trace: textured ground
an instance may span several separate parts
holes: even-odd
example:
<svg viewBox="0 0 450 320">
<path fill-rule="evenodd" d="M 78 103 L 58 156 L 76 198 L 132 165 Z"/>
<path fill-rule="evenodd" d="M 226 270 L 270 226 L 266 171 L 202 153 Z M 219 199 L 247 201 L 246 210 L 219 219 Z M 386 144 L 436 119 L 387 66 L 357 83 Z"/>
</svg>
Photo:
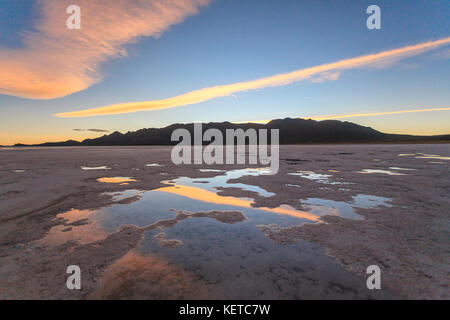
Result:
<svg viewBox="0 0 450 320">
<path fill-rule="evenodd" d="M 450 249 L 449 242 L 449 208 L 450 174 L 446 160 L 397 155 L 423 153 L 450 157 L 449 144 L 430 145 L 340 145 L 282 146 L 280 152 L 280 172 L 274 176 L 247 176 L 234 181 L 259 186 L 277 195 L 272 197 L 262 197 L 255 193 L 231 188 L 222 188 L 221 195 L 247 196 L 255 199 L 255 206 L 275 207 L 286 204 L 302 210 L 301 199 L 318 198 L 340 201 L 350 201 L 356 194 L 368 194 L 391 198 L 392 207 L 380 209 L 357 209 L 365 220 L 350 220 L 333 216 L 324 217 L 325 223 L 286 228 L 275 226 L 260 226 L 267 237 L 284 245 L 299 241 L 307 241 L 321 245 L 330 256 L 352 274 L 363 279 L 368 265 L 377 264 L 382 268 L 382 287 L 390 294 L 382 297 L 413 298 L 449 298 Z M 56 247 L 47 248 L 35 245 L 36 241 L 43 238 L 53 226 L 66 223 L 60 219 L 55 219 L 56 215 L 71 209 L 97 209 L 114 203 L 113 197 L 101 193 L 130 189 L 151 190 L 162 186 L 161 182 L 182 176 L 195 177 L 212 177 L 215 172 L 198 172 L 206 165 L 174 166 L 170 160 L 170 147 L 99 147 L 95 148 L 60 148 L 13 150 L 0 150 L 0 298 L 125 298 L 129 296 L 114 283 L 103 283 L 109 274 L 124 265 L 113 262 L 122 261 L 137 268 L 148 263 L 132 253 L 143 237 L 143 230 L 132 226 L 126 226 L 98 241 L 84 245 L 68 242 Z M 145 271 L 149 277 L 161 277 L 162 272 L 170 270 L 167 281 L 174 283 L 173 292 L 157 292 L 151 297 L 174 298 L 185 297 L 179 292 L 199 285 L 196 279 L 164 261 L 153 261 L 154 268 Z M 71 264 L 83 264 L 83 290 L 77 293 L 69 292 L 65 287 L 65 267 Z M 353 183 L 349 184 L 326 184 L 287 174 L 297 170 L 302 170 L 331 175 L 330 181 Z M 416 171 L 398 171 L 408 175 L 364 174 L 356 172 L 365 169 L 389 169 L 389 167 L 412 168 Z M 99 183 L 95 179 L 106 176 L 110 177 L 119 176 L 132 177 L 137 180 L 129 185 Z M 111 170 L 81 171 L 80 166 L 109 166 Z M 212 297 L 205 287 L 200 286 L 197 290 L 199 298 Z M 222 165 L 213 168 L 226 170 L 248 167 Z M 165 167 L 145 167 L 150 163 L 164 163 Z M 167 241 L 161 234 L 160 241 Z M 291 188 L 289 184 L 301 186 Z"/>
</svg>

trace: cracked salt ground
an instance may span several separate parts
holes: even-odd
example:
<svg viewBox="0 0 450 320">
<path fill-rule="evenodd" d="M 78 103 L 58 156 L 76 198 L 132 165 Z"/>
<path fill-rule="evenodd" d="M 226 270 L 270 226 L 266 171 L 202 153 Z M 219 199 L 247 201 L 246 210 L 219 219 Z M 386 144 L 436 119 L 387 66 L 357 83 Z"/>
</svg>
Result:
<svg viewBox="0 0 450 320">
<path fill-rule="evenodd" d="M 177 212 L 152 210 L 158 194 L 170 194 L 155 188 L 178 187 L 167 190 L 180 192 L 171 194 L 187 201 L 196 200 L 183 196 L 189 188 L 161 182 L 183 176 L 202 179 L 225 174 L 225 170 L 243 167 L 215 166 L 206 169 L 223 170 L 218 173 L 199 172 L 197 166 L 177 167 L 169 162 L 171 147 L 151 147 L 60 148 L 49 157 L 47 149 L 14 151 L 3 150 L 1 204 L 1 253 L 0 296 L 4 298 L 55 299 L 88 299 L 96 289 L 99 297 L 122 298 L 174 298 L 229 297 L 231 292 L 236 292 L 236 297 L 365 298 L 366 267 L 378 263 L 382 269 L 382 288 L 409 299 L 446 299 L 449 290 L 442 281 L 448 274 L 445 254 L 448 246 L 444 221 L 448 210 L 448 178 L 447 161 L 423 159 L 414 156 L 396 157 L 400 153 L 448 156 L 448 144 L 434 145 L 419 145 L 280 146 L 282 159 L 296 159 L 301 161 L 281 161 L 279 174 L 274 176 L 246 176 L 226 182 L 254 185 L 277 195 L 266 197 L 254 192 L 219 186 L 207 191 L 222 196 L 246 197 L 250 204 L 272 208 L 287 204 L 300 211 L 312 214 L 302 201 L 315 198 L 353 203 L 352 195 L 362 194 L 392 197 L 391 208 L 381 205 L 372 209 L 353 208 L 366 220 L 354 220 L 333 216 L 319 217 L 327 223 L 303 223 L 300 218 L 291 217 L 296 226 L 286 222 L 285 227 L 254 230 L 253 219 L 260 213 L 246 214 L 247 207 L 235 209 L 246 216 L 232 224 L 224 222 L 222 218 L 234 216 L 230 211 L 198 214 L 196 207 L 175 220 Z M 67 263 L 79 265 L 82 269 L 83 291 L 63 291 Z M 332 175 L 329 179 L 334 182 L 339 176 L 353 185 L 324 185 L 298 176 L 286 175 L 298 169 Z M 416 171 L 397 171 L 407 176 L 391 176 L 384 174 L 360 174 L 354 172 L 366 168 L 393 170 L 390 166 L 401 168 L 416 168 Z M 35 247 L 34 242 L 43 238 L 50 231 L 65 237 L 57 246 Z M 100 183 L 95 180 L 106 175 L 132 177 L 137 181 L 127 185 Z M 80 165 L 107 165 L 113 169 L 106 171 L 81 171 Z M 239 274 L 213 272 L 221 261 Z M 233 253 L 234 228 L 242 228 L 244 233 L 237 236 L 239 248 Z M 161 168 L 144 168 L 147 163 L 161 163 L 169 176 L 160 176 Z M 142 210 L 142 228 L 126 224 L 138 219 L 136 210 Z M 174 263 L 183 254 L 197 255 L 189 262 Z M 100 232 L 83 232 L 83 227 L 88 228 L 96 221 Z M 88 236 L 101 234 L 105 232 L 106 238 L 93 242 Z M 152 189 L 154 200 L 144 202 L 144 194 Z M 267 223 L 283 218 L 279 213 L 265 211 L 273 216 Z M 70 212 L 71 208 L 92 210 L 85 214 Z M 208 221 L 221 227 L 209 229 L 209 225 L 200 226 Z M 215 208 L 217 204 L 203 202 L 207 209 Z M 192 183 L 197 192 L 204 183 Z M 241 277 L 250 273 L 251 284 Z M 26 173 L 13 173 L 15 169 L 26 169 Z M 183 209 L 183 200 L 174 209 Z M 195 242 L 198 237 L 205 239 L 205 243 Z M 301 187 L 287 187 L 286 184 L 295 184 Z M 220 228 L 229 231 L 220 235 Z M 61 224 L 61 230 L 51 228 Z M 258 248 L 269 248 L 270 253 Z M 221 255 L 213 255 L 216 249 Z"/>
<path fill-rule="evenodd" d="M 133 225 L 129 232 L 140 232 L 144 235 L 141 243 L 131 252 L 111 265 L 101 280 L 106 284 L 94 293 L 94 297 L 116 297 L 125 294 L 129 297 L 139 298 L 139 293 L 164 299 L 164 293 L 174 291 L 177 298 L 197 297 L 198 291 L 204 291 L 207 296 L 221 298 L 327 298 L 365 298 L 375 296 L 390 297 L 384 292 L 370 293 L 365 286 L 365 281 L 350 273 L 324 254 L 324 250 L 318 245 L 302 241 L 287 245 L 282 245 L 267 237 L 260 229 L 260 225 L 276 225 L 280 227 L 297 226 L 306 223 L 318 223 L 322 215 L 329 214 L 355 219 L 360 218 L 352 211 L 354 207 L 374 207 L 385 203 L 385 198 L 360 195 L 350 204 L 319 199 L 307 199 L 306 212 L 284 205 L 276 208 L 252 207 L 253 199 L 218 195 L 218 188 L 232 187 L 255 192 L 264 197 L 270 197 L 274 194 L 256 186 L 228 182 L 246 175 L 260 175 L 265 169 L 245 169 L 229 171 L 211 178 L 189 178 L 183 177 L 163 182 L 167 186 L 150 191 L 129 190 L 112 194 L 116 204 L 99 210 L 72 210 L 57 216 L 64 224 L 53 227 L 48 234 L 40 243 L 56 245 L 69 241 L 76 241 L 82 244 L 97 241 L 127 225 Z M 154 264 L 167 266 L 167 272 L 173 271 L 177 275 L 153 276 L 149 266 Z M 144 283 L 155 282 L 156 286 L 167 289 L 158 291 Z M 129 264 L 129 259 L 142 262 L 139 268 Z M 192 284 L 180 288 L 180 281 Z M 110 288 L 106 283 L 114 283 L 114 288 Z M 129 274 L 124 278 L 118 274 Z"/>
</svg>

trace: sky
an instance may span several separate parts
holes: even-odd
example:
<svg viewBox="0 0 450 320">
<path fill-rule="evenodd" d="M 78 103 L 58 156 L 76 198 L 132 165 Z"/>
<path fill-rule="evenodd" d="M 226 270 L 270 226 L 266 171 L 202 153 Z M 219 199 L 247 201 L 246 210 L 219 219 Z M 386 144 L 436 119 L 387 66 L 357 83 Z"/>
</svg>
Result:
<svg viewBox="0 0 450 320">
<path fill-rule="evenodd" d="M 423 135 L 450 134 L 450 7 L 447 1 L 395 0 L 381 1 L 217 0 L 0 0 L 0 145 L 92 138 L 115 131 L 125 132 L 152 127 L 161 127 L 175 123 L 204 122 L 259 122 L 288 117 L 350 121 L 385 132 Z M 381 9 L 381 29 L 368 29 L 366 8 L 374 3 Z M 72 14 L 65 11 L 70 4 L 80 7 L 81 29 L 68 29 L 65 22 Z"/>
</svg>

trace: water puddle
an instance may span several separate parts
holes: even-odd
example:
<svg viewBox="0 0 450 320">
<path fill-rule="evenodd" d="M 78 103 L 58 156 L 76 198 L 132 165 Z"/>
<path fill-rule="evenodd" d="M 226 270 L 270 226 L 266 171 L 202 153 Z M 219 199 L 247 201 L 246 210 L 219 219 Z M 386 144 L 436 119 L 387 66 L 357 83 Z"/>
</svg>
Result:
<svg viewBox="0 0 450 320">
<path fill-rule="evenodd" d="M 425 155 L 421 156 L 416 156 L 415 158 L 425 159 L 429 159 L 444 160 L 450 160 L 450 157 L 446 157 L 437 155 Z"/>
<path fill-rule="evenodd" d="M 447 157 L 435 154 L 418 153 L 416 154 L 398 154 L 398 156 L 414 156 L 415 158 L 422 159 L 427 159 L 446 160 L 450 160 L 450 157 Z"/>
<path fill-rule="evenodd" d="M 144 193 L 144 191 L 142 191 L 134 189 L 130 189 L 128 190 L 117 192 L 107 192 L 103 193 L 103 194 L 111 196 L 114 202 L 121 201 L 125 199 L 126 199 L 140 195 Z"/>
<path fill-rule="evenodd" d="M 115 231 L 124 225 L 133 225 L 142 228 L 146 228 L 160 220 L 175 219 L 180 212 L 188 213 L 189 218 L 211 218 L 211 213 L 216 221 L 222 221 L 226 218 L 216 218 L 219 212 L 225 217 L 230 212 L 241 212 L 246 218 L 246 224 L 255 226 L 261 224 L 276 224 L 281 226 L 298 225 L 304 223 L 319 223 L 321 217 L 327 214 L 337 215 L 351 219 L 360 219 L 350 208 L 369 208 L 383 204 L 389 199 L 367 195 L 358 195 L 353 197 L 353 201 L 349 203 L 313 198 L 306 199 L 306 206 L 309 210 L 299 210 L 287 205 L 281 205 L 277 207 L 254 207 L 255 202 L 253 198 L 222 195 L 218 193 L 229 188 L 236 188 L 245 191 L 250 191 L 262 197 L 273 197 L 274 194 L 258 186 L 240 183 L 235 183 L 231 180 L 246 176 L 256 176 L 265 172 L 265 169 L 242 169 L 229 171 L 210 178 L 195 178 L 181 177 L 168 181 L 162 181 L 166 186 L 150 191 L 128 190 L 120 192 L 104 193 L 111 196 L 115 204 L 111 206 L 95 211 L 79 211 L 75 210 L 62 214 L 57 218 L 72 220 L 82 214 L 86 215 L 83 219 L 93 221 L 102 226 L 105 232 L 110 233 Z M 107 183 L 117 183 L 132 182 L 137 180 L 129 177 L 104 177 L 96 181 Z M 168 224 L 173 227 L 185 219 L 177 219 Z M 299 185 L 288 184 L 285 186 L 299 188 Z M 200 213 L 210 213 L 205 215 Z M 162 236 L 158 236 L 160 241 Z M 322 175 L 318 176 L 322 179 Z"/>
<path fill-rule="evenodd" d="M 316 173 L 312 171 L 303 171 L 299 170 L 294 173 L 288 173 L 288 175 L 300 176 L 301 177 L 319 183 L 335 185 L 336 184 L 352 184 L 348 182 L 336 181 L 331 181 L 330 178 L 334 176 L 333 175 Z M 339 171 L 331 170 L 327 170 L 330 172 L 337 172 Z"/>
<path fill-rule="evenodd" d="M 388 170 L 374 169 L 362 169 L 361 171 L 357 171 L 358 173 L 369 174 L 380 174 L 395 175 L 399 176 L 400 175 L 406 175 L 408 174 L 396 172 Z"/>
<path fill-rule="evenodd" d="M 83 170 L 87 171 L 92 170 L 110 170 L 111 168 L 107 166 L 90 167 L 84 166 L 79 167 Z"/>
<path fill-rule="evenodd" d="M 165 166 L 157 163 L 149 163 L 151 164 L 147 164 L 144 166 L 149 167 L 163 167 Z"/>
<path fill-rule="evenodd" d="M 80 244 L 85 244 L 97 241 L 106 238 L 108 234 L 101 225 L 101 221 L 92 218 L 96 211 L 86 210 L 79 210 L 73 209 L 71 210 L 56 216 L 56 220 L 62 221 L 63 224 L 52 227 L 45 238 L 37 241 L 37 244 L 43 244 L 55 246 L 61 245 L 69 241 L 74 241 Z"/>
<path fill-rule="evenodd" d="M 206 178 L 192 178 L 184 177 L 162 182 L 165 186 L 150 191 L 128 190 L 121 192 L 108 193 L 116 204 L 95 211 L 83 210 L 72 210 L 56 216 L 63 223 L 53 227 L 41 243 L 55 245 L 73 241 L 83 244 L 98 241 L 126 226 L 132 225 L 129 230 L 143 235 L 143 240 L 134 250 L 108 267 L 96 297 L 118 297 L 122 294 L 134 294 L 145 291 L 145 297 L 161 298 L 161 294 L 172 292 L 164 298 L 193 298 L 201 290 L 211 289 L 206 296 L 220 298 L 297 298 L 303 296 L 313 296 L 311 292 L 330 297 L 342 295 L 342 291 L 330 289 L 330 282 L 339 279 L 349 287 L 358 287 L 358 282 L 352 283 L 348 272 L 324 254 L 320 246 L 306 242 L 296 242 L 285 246 L 269 238 L 261 229 L 261 225 L 274 225 L 287 228 L 308 223 L 320 223 L 323 215 L 336 215 L 351 219 L 362 219 L 353 209 L 358 208 L 373 208 L 384 205 L 389 199 L 367 195 L 354 196 L 350 203 L 314 198 L 307 199 L 302 206 L 307 210 L 300 210 L 284 204 L 277 207 L 254 207 L 256 200 L 246 197 L 224 196 L 219 192 L 230 188 L 253 192 L 260 197 L 275 197 L 273 193 L 257 186 L 232 181 L 243 176 L 257 176 L 264 173 L 267 169 L 243 169 L 224 172 L 220 171 L 217 176 Z M 102 182 L 117 183 L 136 180 L 128 177 L 101 178 Z M 179 287 L 186 282 L 197 284 Z M 361 290 L 367 290 L 362 282 Z"/>
<path fill-rule="evenodd" d="M 126 184 L 128 184 L 129 182 L 133 182 L 138 181 L 130 177 L 105 177 L 97 179 L 98 182 L 105 183 Z"/>
<path fill-rule="evenodd" d="M 180 186 L 194 186 L 197 184 L 202 184 L 201 188 L 204 189 L 215 192 L 219 188 L 236 188 L 241 190 L 246 191 L 254 192 L 261 196 L 266 197 L 271 197 L 275 195 L 275 194 L 264 189 L 258 186 L 240 183 L 233 183 L 229 180 L 237 179 L 246 176 L 257 176 L 266 173 L 268 169 L 253 168 L 255 169 L 245 169 L 229 171 L 206 171 L 204 169 L 200 169 L 201 172 L 215 172 L 224 173 L 210 178 L 191 178 L 181 177 L 170 182 Z M 210 170 L 212 169 L 205 169 Z"/>
<path fill-rule="evenodd" d="M 389 167 L 389 169 L 394 170 L 399 170 L 412 171 L 416 171 L 417 169 L 410 168 L 394 167 Z"/>
<path fill-rule="evenodd" d="M 290 187 L 300 188 L 301 186 L 300 185 L 292 184 L 285 184 L 285 186 Z"/>
<path fill-rule="evenodd" d="M 363 209 L 375 208 L 381 206 L 386 206 L 391 207 L 388 203 L 391 199 L 377 196 L 360 194 L 352 197 L 353 201 L 349 203 L 342 201 L 327 200 L 316 198 L 309 198 L 301 202 L 304 203 L 303 207 L 307 208 L 307 211 L 319 216 L 330 215 L 334 215 L 356 220 L 361 220 L 364 218 L 355 212 L 354 208 L 365 208 Z"/>
</svg>

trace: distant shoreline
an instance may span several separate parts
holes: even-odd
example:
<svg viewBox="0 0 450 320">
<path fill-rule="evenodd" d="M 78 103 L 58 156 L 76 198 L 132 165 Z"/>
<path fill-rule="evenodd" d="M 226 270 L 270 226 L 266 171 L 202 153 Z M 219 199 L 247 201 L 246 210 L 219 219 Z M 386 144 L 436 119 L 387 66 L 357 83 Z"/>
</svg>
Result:
<svg viewBox="0 0 450 320">
<path fill-rule="evenodd" d="M 426 136 L 420 135 L 390 134 L 381 132 L 369 127 L 362 126 L 348 121 L 329 120 L 317 121 L 309 119 L 292 118 L 270 120 L 267 124 L 245 123 L 236 124 L 229 122 L 219 122 L 201 123 L 202 132 L 211 129 L 218 130 L 224 137 L 227 130 L 236 130 L 241 129 L 247 132 L 264 129 L 269 130 L 279 130 L 279 145 L 339 144 L 402 144 L 415 143 L 419 144 L 428 143 L 450 143 L 450 134 Z M 56 142 L 48 142 L 37 144 L 26 144 L 18 143 L 10 147 L 50 147 L 97 146 L 169 146 L 178 144 L 178 141 L 171 141 L 172 134 L 175 130 L 180 129 L 187 131 L 191 136 L 195 136 L 194 123 L 181 124 L 177 123 L 161 128 L 146 128 L 125 133 L 116 131 L 110 134 L 91 139 L 85 139 L 81 141 L 71 140 Z M 209 145 L 210 141 L 202 141 L 203 145 Z"/>
<path fill-rule="evenodd" d="M 392 145 L 396 144 L 400 145 L 441 144 L 449 144 L 450 140 L 440 140 L 438 141 L 416 141 L 382 142 L 329 142 L 319 143 L 315 142 L 311 143 L 284 144 L 279 144 L 282 146 L 298 146 L 329 145 L 384 145 Z M 49 148 L 81 148 L 122 147 L 172 147 L 175 145 L 77 145 L 73 146 L 55 145 L 22 145 L 18 146 L 12 145 L 14 146 L 0 146 L 0 150 L 16 149 Z"/>
</svg>

